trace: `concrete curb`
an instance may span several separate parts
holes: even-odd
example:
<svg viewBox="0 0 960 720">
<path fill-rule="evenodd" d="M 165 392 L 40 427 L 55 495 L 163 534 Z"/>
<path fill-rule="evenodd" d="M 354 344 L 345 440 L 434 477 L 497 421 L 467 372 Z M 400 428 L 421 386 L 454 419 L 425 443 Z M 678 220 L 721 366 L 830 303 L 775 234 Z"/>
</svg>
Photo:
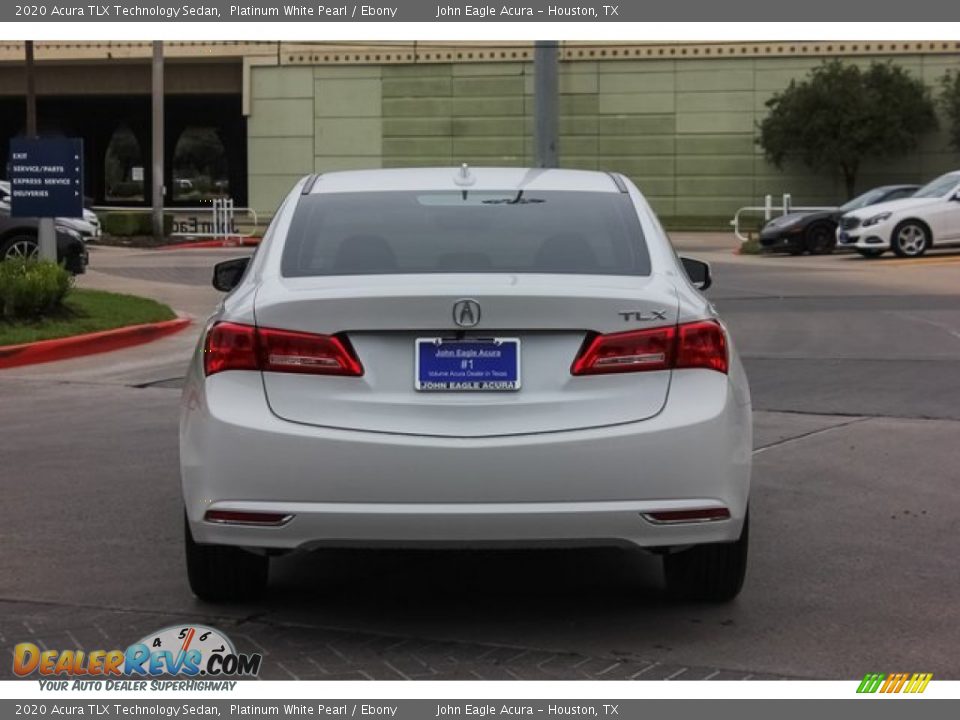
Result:
<svg viewBox="0 0 960 720">
<path fill-rule="evenodd" d="M 160 250 L 204 249 L 219 248 L 231 248 L 256 247 L 261 242 L 261 238 L 238 238 L 236 243 L 226 243 L 220 240 L 189 241 L 159 246 L 153 249 Z"/>
<path fill-rule="evenodd" d="M 0 347 L 0 369 L 50 362 L 116 350 L 146 343 L 177 332 L 187 327 L 193 320 L 189 317 L 179 317 L 173 320 L 122 327 L 104 331 L 11 346 Z"/>
</svg>

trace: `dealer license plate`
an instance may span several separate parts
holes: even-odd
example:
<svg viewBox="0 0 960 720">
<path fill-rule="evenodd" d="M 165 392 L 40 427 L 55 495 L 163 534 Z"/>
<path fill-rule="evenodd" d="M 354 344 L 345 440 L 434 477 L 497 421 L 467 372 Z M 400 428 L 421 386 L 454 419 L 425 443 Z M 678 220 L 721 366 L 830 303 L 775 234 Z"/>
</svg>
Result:
<svg viewBox="0 0 960 720">
<path fill-rule="evenodd" d="M 417 338 L 416 343 L 415 389 L 419 391 L 515 391 L 520 389 L 520 340 L 516 338 L 500 338 L 459 340 L 440 338 Z"/>
</svg>

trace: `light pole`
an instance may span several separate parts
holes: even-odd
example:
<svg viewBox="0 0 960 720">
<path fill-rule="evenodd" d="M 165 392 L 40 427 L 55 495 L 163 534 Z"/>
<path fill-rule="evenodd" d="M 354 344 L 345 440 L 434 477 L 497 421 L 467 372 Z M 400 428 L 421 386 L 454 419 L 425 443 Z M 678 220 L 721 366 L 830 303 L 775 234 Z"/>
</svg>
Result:
<svg viewBox="0 0 960 720">
<path fill-rule="evenodd" d="M 164 235 L 163 218 L 164 192 L 164 132 L 163 41 L 153 41 L 152 77 L 152 216 L 152 226 L 154 239 L 158 242 L 162 241 Z"/>
<path fill-rule="evenodd" d="M 534 64 L 535 163 L 537 167 L 549 168 L 558 166 L 558 41 L 535 41 Z"/>
<path fill-rule="evenodd" d="M 25 41 L 26 102 L 26 136 L 32 140 L 38 137 L 34 53 L 34 41 Z M 57 262 L 57 248 L 55 222 L 53 218 L 41 216 L 38 220 L 38 253 L 40 259 Z"/>
</svg>

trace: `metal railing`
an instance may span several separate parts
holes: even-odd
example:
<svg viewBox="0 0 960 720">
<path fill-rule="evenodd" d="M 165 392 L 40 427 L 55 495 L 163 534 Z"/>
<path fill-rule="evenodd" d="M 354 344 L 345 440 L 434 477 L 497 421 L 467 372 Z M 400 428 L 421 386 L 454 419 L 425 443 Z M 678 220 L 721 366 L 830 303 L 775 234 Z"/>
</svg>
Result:
<svg viewBox="0 0 960 720">
<path fill-rule="evenodd" d="M 785 192 L 782 197 L 782 204 L 778 206 L 773 205 L 772 195 L 766 194 L 764 206 L 745 206 L 737 210 L 730 224 L 736 237 L 743 243 L 747 242 L 749 238 L 743 235 L 741 229 L 741 216 L 746 213 L 763 213 L 764 224 L 772 219 L 775 211 L 780 216 L 796 211 L 809 212 L 832 210 L 837 208 L 828 206 L 793 206 L 791 194 Z"/>
</svg>

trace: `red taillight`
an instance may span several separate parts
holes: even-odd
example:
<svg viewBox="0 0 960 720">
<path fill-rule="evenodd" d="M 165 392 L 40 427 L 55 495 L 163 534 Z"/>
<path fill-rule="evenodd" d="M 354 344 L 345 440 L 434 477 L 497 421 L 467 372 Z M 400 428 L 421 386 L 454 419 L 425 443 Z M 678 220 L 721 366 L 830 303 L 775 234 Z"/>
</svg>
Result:
<svg viewBox="0 0 960 720">
<path fill-rule="evenodd" d="M 241 324 L 224 322 L 214 325 L 208 333 L 205 342 L 204 366 L 206 376 L 227 370 L 257 370 L 275 372 L 321 374 L 361 377 L 364 369 L 347 341 L 338 337 L 250 326 Z"/>
<path fill-rule="evenodd" d="M 261 369 L 265 371 L 339 375 L 348 376 L 363 376 L 363 368 L 346 341 L 334 336 L 321 335 L 273 329 L 260 328 L 257 332 L 259 339 L 261 363 Z"/>
<path fill-rule="evenodd" d="M 256 330 L 253 326 L 225 322 L 214 325 L 207 334 L 204 346 L 204 374 L 209 375 L 228 370 L 259 370 Z"/>
<path fill-rule="evenodd" d="M 684 324 L 678 326 L 677 352 L 675 368 L 703 368 L 715 370 L 722 373 L 728 373 L 728 358 L 726 337 L 722 327 L 715 321 L 703 321 Z"/>
<path fill-rule="evenodd" d="M 658 329 L 595 336 L 583 349 L 571 368 L 571 374 L 576 375 L 629 372 L 667 369 L 672 367 L 676 328 L 672 326 Z"/>
<path fill-rule="evenodd" d="M 571 367 L 572 375 L 584 375 L 661 370 L 675 368 L 705 368 L 725 373 L 729 370 L 725 335 L 721 326 L 716 321 L 699 321 L 675 326 L 595 336 L 586 343 Z"/>
</svg>

